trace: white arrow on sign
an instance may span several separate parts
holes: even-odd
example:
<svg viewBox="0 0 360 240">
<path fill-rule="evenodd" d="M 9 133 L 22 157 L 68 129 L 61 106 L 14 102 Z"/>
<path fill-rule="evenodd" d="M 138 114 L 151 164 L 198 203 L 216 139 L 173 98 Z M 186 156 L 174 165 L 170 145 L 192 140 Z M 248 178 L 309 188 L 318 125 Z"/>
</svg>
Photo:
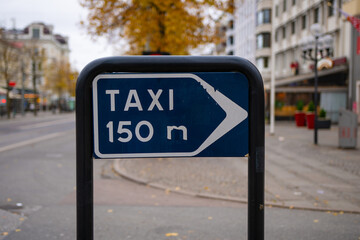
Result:
<svg viewBox="0 0 360 240">
<path fill-rule="evenodd" d="M 219 105 L 226 113 L 226 117 L 220 124 L 210 135 L 202 144 L 197 150 L 193 152 L 193 156 L 198 154 L 220 138 L 247 118 L 248 114 L 244 109 L 232 101 L 220 92 L 216 90 L 210 85 L 196 75 L 191 74 L 193 78 L 201 84 L 207 92 Z"/>
<path fill-rule="evenodd" d="M 215 142 L 243 121 L 248 117 L 248 112 L 235 103 L 202 79 L 196 75 L 188 73 L 181 73 L 177 74 L 113 74 L 109 75 L 103 74 L 96 77 L 93 82 L 94 122 L 94 130 L 95 152 L 98 157 L 103 158 L 119 158 L 142 157 L 190 157 L 198 154 Z M 219 125 L 199 147 L 199 148 L 192 152 L 184 152 L 138 153 L 112 154 L 102 154 L 99 150 L 98 116 L 97 101 L 97 82 L 102 78 L 113 78 L 117 79 L 122 78 L 133 78 L 137 79 L 142 78 L 190 78 L 196 80 L 226 113 L 224 120 Z"/>
</svg>

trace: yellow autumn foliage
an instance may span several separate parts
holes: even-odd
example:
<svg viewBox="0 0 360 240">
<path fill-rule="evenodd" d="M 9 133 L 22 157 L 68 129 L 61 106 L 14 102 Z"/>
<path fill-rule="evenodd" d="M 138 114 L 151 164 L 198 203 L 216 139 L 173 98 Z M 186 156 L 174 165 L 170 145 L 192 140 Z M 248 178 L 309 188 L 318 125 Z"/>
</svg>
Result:
<svg viewBox="0 0 360 240">
<path fill-rule="evenodd" d="M 89 11 L 86 21 L 81 22 L 91 36 L 106 36 L 113 42 L 117 41 L 121 39 L 126 39 L 129 45 L 129 49 L 128 54 L 140 54 L 144 51 L 152 51 L 167 52 L 178 55 L 187 54 L 190 49 L 198 46 L 198 45 L 216 41 L 216 36 L 213 23 L 215 23 L 223 13 L 233 11 L 233 0 L 80 0 L 81 5 Z M 218 13 L 216 19 L 213 18 L 214 12 Z"/>
<path fill-rule="evenodd" d="M 75 96 L 75 90 L 76 80 L 78 75 L 77 71 L 72 70 L 69 62 L 61 61 L 59 62 L 55 62 L 46 66 L 45 71 L 45 84 L 47 89 L 51 90 L 55 93 L 57 93 L 60 97 L 63 93 L 68 92 L 71 96 Z"/>
</svg>

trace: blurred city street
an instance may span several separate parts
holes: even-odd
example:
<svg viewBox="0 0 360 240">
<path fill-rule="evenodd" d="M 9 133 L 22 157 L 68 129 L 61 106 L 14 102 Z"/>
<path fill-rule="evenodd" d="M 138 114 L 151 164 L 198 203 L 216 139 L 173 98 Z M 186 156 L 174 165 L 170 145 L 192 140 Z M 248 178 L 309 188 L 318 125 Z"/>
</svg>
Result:
<svg viewBox="0 0 360 240">
<path fill-rule="evenodd" d="M 228 159 L 174 158 L 164 159 L 94 160 L 94 179 L 95 239 L 206 239 L 246 239 L 247 211 L 247 159 Z M 313 131 L 295 127 L 294 122 L 277 122 L 275 136 L 266 135 L 266 190 L 265 231 L 266 239 L 357 239 L 360 235 L 358 227 L 360 223 L 359 204 L 359 148 L 351 150 L 342 150 L 337 147 L 337 127 L 333 126 L 330 130 L 320 131 L 318 147 L 312 144 Z M 0 146 L 0 239 L 75 239 L 76 212 L 75 203 L 75 149 L 74 114 L 54 114 L 41 112 L 37 119 L 29 114 L 24 118 L 19 116 L 11 120 L 0 120 L 0 131 L 2 136 Z"/>
<path fill-rule="evenodd" d="M 91 240 L 95 239 L 112 240 L 320 240 L 339 239 L 360 240 L 360 0 L 143 0 L 24 0 L 10 1 L 0 0 L 0 240 Z"/>
</svg>

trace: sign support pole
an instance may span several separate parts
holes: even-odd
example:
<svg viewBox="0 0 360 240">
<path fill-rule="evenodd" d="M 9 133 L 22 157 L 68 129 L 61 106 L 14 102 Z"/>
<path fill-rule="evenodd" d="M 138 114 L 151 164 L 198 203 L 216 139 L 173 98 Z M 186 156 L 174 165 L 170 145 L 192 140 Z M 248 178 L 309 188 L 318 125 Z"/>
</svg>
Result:
<svg viewBox="0 0 360 240">
<path fill-rule="evenodd" d="M 92 123 L 93 125 L 92 116 L 92 105 L 91 83 L 77 81 L 77 89 L 76 96 L 77 94 L 76 109 L 76 156 L 77 160 L 76 165 L 76 179 L 77 183 L 76 190 L 77 218 L 77 240 L 93 240 L 93 225 L 94 227 L 93 216 L 93 159 L 92 155 L 93 151 Z M 82 91 L 78 90 L 80 89 L 85 89 Z"/>
<path fill-rule="evenodd" d="M 264 121 L 264 100 L 263 91 L 258 91 L 263 86 L 257 86 L 255 82 L 254 85 L 250 85 L 250 104 L 249 121 L 250 127 L 249 142 L 250 152 L 249 150 L 248 169 L 248 240 L 264 240 L 264 178 L 265 167 L 264 148 L 265 144 L 264 137 L 265 128 Z"/>
</svg>

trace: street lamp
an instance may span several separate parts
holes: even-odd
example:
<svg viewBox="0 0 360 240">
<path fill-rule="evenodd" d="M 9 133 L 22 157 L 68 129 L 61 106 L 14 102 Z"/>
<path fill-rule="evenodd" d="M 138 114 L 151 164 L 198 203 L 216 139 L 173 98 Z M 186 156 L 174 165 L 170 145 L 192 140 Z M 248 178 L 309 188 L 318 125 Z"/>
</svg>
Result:
<svg viewBox="0 0 360 240">
<path fill-rule="evenodd" d="M 301 42 L 301 46 L 303 54 L 302 57 L 307 60 L 310 60 L 314 62 L 314 104 L 315 108 L 314 133 L 314 144 L 317 145 L 318 143 L 318 133 L 317 135 L 318 127 L 317 121 L 318 117 L 317 115 L 318 97 L 318 68 L 317 70 L 318 61 L 324 58 L 332 56 L 332 47 L 333 39 L 331 35 L 324 35 L 320 32 L 322 32 L 322 28 L 320 24 L 316 23 L 311 26 L 310 29 L 312 36 L 304 37 Z"/>
</svg>

